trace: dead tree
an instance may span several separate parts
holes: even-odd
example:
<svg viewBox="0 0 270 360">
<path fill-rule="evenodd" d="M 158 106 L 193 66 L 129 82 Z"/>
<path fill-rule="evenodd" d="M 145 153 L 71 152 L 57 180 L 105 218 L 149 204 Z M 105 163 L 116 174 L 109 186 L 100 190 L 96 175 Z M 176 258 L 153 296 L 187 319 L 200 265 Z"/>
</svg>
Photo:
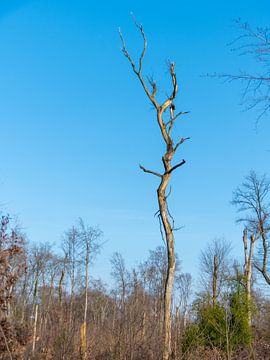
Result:
<svg viewBox="0 0 270 360">
<path fill-rule="evenodd" d="M 150 170 L 140 165 L 141 170 L 147 173 L 154 175 L 160 179 L 160 183 L 157 190 L 158 204 L 159 208 L 158 215 L 161 222 L 163 235 L 166 241 L 168 262 L 167 265 L 167 274 L 164 292 L 164 335 L 163 360 L 168 360 L 171 355 L 171 307 L 175 268 L 174 235 L 174 225 L 168 208 L 167 197 L 167 188 L 173 171 L 185 164 L 185 159 L 174 165 L 172 163 L 173 158 L 177 150 L 188 138 L 181 137 L 175 142 L 171 133 L 177 119 L 187 112 L 175 112 L 175 106 L 174 102 L 178 92 L 178 85 L 175 70 L 175 65 L 172 61 L 169 66 L 172 89 L 171 93 L 163 102 L 159 102 L 156 97 L 157 90 L 157 84 L 152 78 L 148 78 L 149 86 L 142 74 L 143 61 L 147 50 L 147 40 L 142 26 L 135 21 L 135 25 L 139 30 L 143 40 L 143 48 L 139 60 L 138 67 L 135 63 L 127 49 L 124 38 L 120 30 L 119 32 L 122 43 L 122 51 L 124 55 L 128 60 L 146 95 L 154 107 L 156 114 L 157 121 L 166 149 L 162 159 L 164 170 L 161 172 Z"/>
<path fill-rule="evenodd" d="M 254 246 L 256 239 L 254 235 L 250 235 L 250 242 L 248 246 L 248 233 L 247 229 L 244 229 L 243 234 L 244 254 L 245 258 L 244 269 L 244 277 L 246 290 L 248 306 L 248 318 L 249 326 L 251 326 L 251 288 L 252 272 L 253 252 Z"/>
</svg>

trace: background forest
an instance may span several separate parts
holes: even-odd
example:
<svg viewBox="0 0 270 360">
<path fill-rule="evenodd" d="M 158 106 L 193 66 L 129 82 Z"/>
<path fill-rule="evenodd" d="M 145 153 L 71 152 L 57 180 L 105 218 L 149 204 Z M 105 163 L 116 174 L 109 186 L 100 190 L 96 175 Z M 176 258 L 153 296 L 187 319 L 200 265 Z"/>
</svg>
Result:
<svg viewBox="0 0 270 360">
<path fill-rule="evenodd" d="M 265 0 L 256 6 L 251 2 L 204 3 L 199 1 L 163 3 L 116 2 L 92 4 L 88 1 L 2 0 L 0 4 L 0 77 L 0 99 L 2 158 L 0 168 L 0 359 L 162 360 L 183 359 L 270 359 L 270 180 L 267 162 L 269 156 L 270 72 L 270 34 L 269 5 Z"/>
</svg>

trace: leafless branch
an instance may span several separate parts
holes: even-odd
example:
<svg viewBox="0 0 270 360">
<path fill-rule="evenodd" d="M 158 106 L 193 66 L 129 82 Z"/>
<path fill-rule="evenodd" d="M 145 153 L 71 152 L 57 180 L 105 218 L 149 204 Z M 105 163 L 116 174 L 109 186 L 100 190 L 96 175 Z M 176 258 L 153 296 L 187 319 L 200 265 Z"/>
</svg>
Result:
<svg viewBox="0 0 270 360">
<path fill-rule="evenodd" d="M 180 112 L 174 116 L 171 116 L 169 121 L 166 124 L 166 128 L 169 124 L 168 133 L 169 135 L 173 127 L 175 120 L 181 115 L 189 113 L 187 112 Z M 172 109 L 172 104 L 171 107 Z"/>
<path fill-rule="evenodd" d="M 167 200 L 170 195 L 171 195 L 172 189 L 171 185 L 169 188 L 169 191 L 166 196 L 166 198 Z"/>
<path fill-rule="evenodd" d="M 260 260 L 254 264 L 255 268 L 263 275 L 266 282 L 270 285 L 270 279 L 267 273 L 267 265 L 269 261 L 268 250 L 268 240 L 270 227 L 269 223 L 270 213 L 269 205 L 270 181 L 264 176 L 259 178 L 255 172 L 251 171 L 242 184 L 233 194 L 233 199 L 232 204 L 236 206 L 239 212 L 245 212 L 245 216 L 238 220 L 244 222 L 245 226 L 253 236 L 255 241 L 260 239 L 260 245 L 262 252 L 259 256 Z"/>
<path fill-rule="evenodd" d="M 187 162 L 183 159 L 181 162 L 174 166 L 168 171 L 164 174 L 169 174 L 173 172 L 174 170 L 183 165 Z"/>
<path fill-rule="evenodd" d="M 170 74 L 173 87 L 172 92 L 169 98 L 166 100 L 164 102 L 161 106 L 161 112 L 164 112 L 172 103 L 176 96 L 178 91 L 178 87 L 177 80 L 175 72 L 175 66 L 174 62 L 171 62 L 170 65 Z"/>
<path fill-rule="evenodd" d="M 155 107 L 155 108 L 159 108 L 159 104 L 157 102 L 155 98 L 155 94 L 156 90 L 151 93 L 147 87 L 145 81 L 142 76 L 142 72 L 143 60 L 146 53 L 147 46 L 147 42 L 145 34 L 142 25 L 138 25 L 135 21 L 135 25 L 139 28 L 141 35 L 143 39 L 143 49 L 139 59 L 139 68 L 137 69 L 135 64 L 132 58 L 127 49 L 124 37 L 119 27 L 119 34 L 122 44 L 122 51 L 124 55 L 128 60 L 130 63 L 132 67 L 133 71 L 137 76 L 142 85 L 144 90 L 148 97 Z"/>
<path fill-rule="evenodd" d="M 158 173 L 145 168 L 141 165 L 139 165 L 140 169 L 142 169 L 144 172 L 152 174 L 159 177 L 162 177 L 162 175 Z"/>
<path fill-rule="evenodd" d="M 149 83 L 152 88 L 152 94 L 151 92 L 152 97 L 155 97 L 157 91 L 157 87 L 156 83 L 153 78 L 152 76 L 148 76 L 147 78 Z"/>
<path fill-rule="evenodd" d="M 138 72 L 141 73 L 142 69 L 143 61 L 147 48 L 147 41 L 144 30 L 142 24 L 138 24 L 136 20 L 134 15 L 132 14 L 131 14 L 136 27 L 139 29 L 143 39 L 143 48 L 139 61 L 139 68 Z"/>
<path fill-rule="evenodd" d="M 256 123 L 257 126 L 259 120 L 270 110 L 270 96 L 269 98 L 270 87 L 270 28 L 258 28 L 254 29 L 247 23 L 237 19 L 236 24 L 242 33 L 234 41 L 229 44 L 230 46 L 235 45 L 232 49 L 232 51 L 237 51 L 239 55 L 249 56 L 253 56 L 257 62 L 261 65 L 261 73 L 253 74 L 246 71 L 240 71 L 235 74 L 225 73 L 213 74 L 209 77 L 216 77 L 228 82 L 237 81 L 235 80 L 242 82 L 244 86 L 242 97 L 242 103 L 245 104 L 245 110 L 249 110 L 255 108 L 258 110 L 259 114 Z"/>
<path fill-rule="evenodd" d="M 0 323 L 1 334 L 2 333 L 4 340 L 5 344 L 10 360 L 11 360 L 13 359 L 11 353 L 10 349 L 9 348 L 8 342 L 3 329 Z"/>
<path fill-rule="evenodd" d="M 161 217 L 160 213 L 158 214 L 159 226 L 162 240 L 165 246 L 165 243 L 166 245 L 165 238 L 163 229 Z"/>
<path fill-rule="evenodd" d="M 190 139 L 190 137 L 186 137 L 186 138 L 181 137 L 180 141 L 175 145 L 174 151 L 176 151 L 179 146 L 185 142 L 185 141 Z"/>
</svg>

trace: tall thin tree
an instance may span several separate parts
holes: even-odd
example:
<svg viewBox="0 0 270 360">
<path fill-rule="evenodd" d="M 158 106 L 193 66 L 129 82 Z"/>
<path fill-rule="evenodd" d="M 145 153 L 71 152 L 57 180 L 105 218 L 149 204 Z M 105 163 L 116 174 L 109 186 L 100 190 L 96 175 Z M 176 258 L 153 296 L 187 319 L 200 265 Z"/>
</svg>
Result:
<svg viewBox="0 0 270 360">
<path fill-rule="evenodd" d="M 84 298 L 84 312 L 83 323 L 80 328 L 81 346 L 81 360 L 87 360 L 87 325 L 88 303 L 89 303 L 88 298 L 89 274 L 89 266 L 91 262 L 94 258 L 99 252 L 102 245 L 100 241 L 102 235 L 102 231 L 96 227 L 96 228 L 91 227 L 84 223 L 82 219 L 79 219 L 78 230 L 79 238 L 81 250 L 81 254 L 82 262 L 84 266 L 85 273 Z"/>
<path fill-rule="evenodd" d="M 157 190 L 158 203 L 159 209 L 158 214 L 161 224 L 162 232 L 166 241 L 168 262 L 167 263 L 167 273 L 164 292 L 164 335 L 163 360 L 168 360 L 171 356 L 171 308 L 175 268 L 174 231 L 174 223 L 168 208 L 167 197 L 168 197 L 167 190 L 172 173 L 178 168 L 185 164 L 185 159 L 174 165 L 172 163 L 173 158 L 177 150 L 188 138 L 181 137 L 175 142 L 172 136 L 172 132 L 176 119 L 187 112 L 175 112 L 175 106 L 174 102 L 178 92 L 178 86 L 174 62 L 170 62 L 169 69 L 172 86 L 171 94 L 163 101 L 159 102 L 156 97 L 157 89 L 157 84 L 152 78 L 148 78 L 148 84 L 142 74 L 143 63 L 147 48 L 147 41 L 143 26 L 139 24 L 134 20 L 136 26 L 139 30 L 143 40 L 143 48 L 139 60 L 138 67 L 135 63 L 127 49 L 122 32 L 119 30 L 120 37 L 122 42 L 122 51 L 124 55 L 128 60 L 131 65 L 132 69 L 142 86 L 145 93 L 155 109 L 157 121 L 165 146 L 165 152 L 162 158 L 162 163 L 164 168 L 162 172 L 158 172 L 147 169 L 140 164 L 141 171 L 154 175 L 160 179 L 160 183 Z"/>
</svg>

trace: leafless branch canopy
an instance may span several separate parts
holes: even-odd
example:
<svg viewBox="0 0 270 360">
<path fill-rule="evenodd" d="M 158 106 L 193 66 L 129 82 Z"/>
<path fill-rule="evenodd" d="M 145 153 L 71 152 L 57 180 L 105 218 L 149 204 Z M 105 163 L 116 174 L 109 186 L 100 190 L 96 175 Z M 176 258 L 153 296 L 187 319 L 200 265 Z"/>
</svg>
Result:
<svg viewBox="0 0 270 360">
<path fill-rule="evenodd" d="M 138 24 L 133 16 L 134 23 L 139 30 L 143 41 L 143 45 L 137 65 L 127 49 L 126 43 L 123 34 L 119 28 L 119 33 L 122 45 L 122 51 L 124 55 L 128 60 L 131 65 L 133 71 L 136 75 L 140 82 L 148 98 L 151 102 L 156 110 L 157 116 L 157 121 L 164 141 L 168 149 L 174 154 L 180 145 L 182 145 L 187 140 L 191 138 L 186 138 L 180 137 L 180 140 L 175 145 L 171 133 L 176 120 L 181 116 L 186 114 L 189 112 L 183 111 L 175 113 L 175 106 L 174 101 L 178 92 L 178 86 L 174 62 L 170 62 L 169 69 L 172 87 L 170 94 L 163 102 L 159 102 L 156 97 L 158 89 L 157 85 L 154 79 L 150 76 L 145 79 L 142 73 L 144 57 L 145 57 L 147 49 L 147 39 L 142 25 Z M 174 166 L 169 166 L 164 164 L 165 167 L 163 175 L 171 173 L 176 169 L 185 163 L 184 159 L 178 164 Z M 140 165 L 140 167 L 143 171 L 157 176 L 162 178 L 162 174 L 147 169 Z M 169 118 L 165 121 L 165 116 L 166 110 L 169 110 Z"/>
<path fill-rule="evenodd" d="M 270 259 L 269 258 L 269 239 L 270 225 L 269 221 L 270 213 L 270 181 L 264 176 L 260 177 L 253 171 L 251 171 L 242 184 L 233 194 L 233 199 L 232 204 L 236 206 L 239 212 L 245 214 L 238 221 L 244 222 L 245 227 L 254 237 L 254 241 L 259 239 L 259 250 L 254 262 L 254 266 L 264 277 L 266 282 L 270 285 L 270 276 L 268 275 Z"/>
<path fill-rule="evenodd" d="M 241 81 L 243 85 L 242 101 L 246 110 L 257 109 L 259 113 L 257 120 L 257 123 L 270 109 L 270 28 L 267 27 L 263 28 L 258 27 L 254 29 L 247 23 L 237 19 L 236 24 L 241 33 L 234 41 L 228 45 L 232 46 L 232 51 L 236 51 L 242 56 L 252 56 L 259 65 L 258 73 L 251 73 L 248 71 L 241 71 L 235 74 L 228 73 L 214 74 L 209 76 L 217 77 L 229 82 L 237 80 Z"/>
</svg>

